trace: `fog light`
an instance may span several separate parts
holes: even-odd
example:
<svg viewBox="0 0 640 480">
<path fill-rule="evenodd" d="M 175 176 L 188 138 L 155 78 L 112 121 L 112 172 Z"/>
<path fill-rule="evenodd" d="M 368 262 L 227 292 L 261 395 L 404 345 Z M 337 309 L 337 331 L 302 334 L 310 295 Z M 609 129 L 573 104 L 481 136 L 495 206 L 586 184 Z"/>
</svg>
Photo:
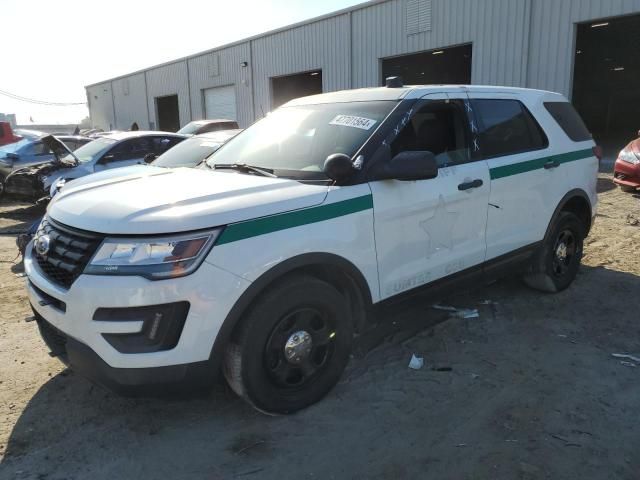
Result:
<svg viewBox="0 0 640 480">
<path fill-rule="evenodd" d="M 142 328 L 137 333 L 107 333 L 101 334 L 115 349 L 122 353 L 146 353 L 169 350 L 175 347 L 179 341 L 190 306 L 188 302 L 177 302 L 175 303 L 142 307 L 120 308 L 102 308 L 95 311 L 93 321 L 124 322 L 142 322 Z"/>
</svg>

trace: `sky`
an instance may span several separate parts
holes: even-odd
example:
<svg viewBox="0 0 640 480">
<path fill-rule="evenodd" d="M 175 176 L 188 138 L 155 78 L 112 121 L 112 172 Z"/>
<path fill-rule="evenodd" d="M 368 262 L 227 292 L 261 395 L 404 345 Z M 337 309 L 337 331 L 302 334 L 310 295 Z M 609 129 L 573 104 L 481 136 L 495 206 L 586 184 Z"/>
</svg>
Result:
<svg viewBox="0 0 640 480">
<path fill-rule="evenodd" d="M 163 0 L 100 0 L 93 2 L 82 0 L 0 0 L 2 16 L 2 43 L 0 55 L 0 90 L 32 99 L 54 102 L 86 102 L 84 86 L 96 82 L 185 56 L 354 5 L 364 0 L 189 0 L 184 2 Z M 76 123 L 89 114 L 86 106 L 60 107 L 38 105 L 14 100 L 0 94 L 0 113 L 15 113 L 19 124 L 38 123 Z"/>
</svg>

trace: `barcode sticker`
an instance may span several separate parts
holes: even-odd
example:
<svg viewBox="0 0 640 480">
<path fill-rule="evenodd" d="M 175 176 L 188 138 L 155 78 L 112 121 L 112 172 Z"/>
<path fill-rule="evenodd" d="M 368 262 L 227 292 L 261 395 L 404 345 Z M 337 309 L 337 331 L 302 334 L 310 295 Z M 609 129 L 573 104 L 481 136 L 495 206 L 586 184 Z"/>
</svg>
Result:
<svg viewBox="0 0 640 480">
<path fill-rule="evenodd" d="M 338 115 L 329 123 L 332 125 L 346 126 L 366 130 L 370 130 L 376 123 L 376 121 L 368 118 L 355 116 L 345 115 Z"/>
</svg>

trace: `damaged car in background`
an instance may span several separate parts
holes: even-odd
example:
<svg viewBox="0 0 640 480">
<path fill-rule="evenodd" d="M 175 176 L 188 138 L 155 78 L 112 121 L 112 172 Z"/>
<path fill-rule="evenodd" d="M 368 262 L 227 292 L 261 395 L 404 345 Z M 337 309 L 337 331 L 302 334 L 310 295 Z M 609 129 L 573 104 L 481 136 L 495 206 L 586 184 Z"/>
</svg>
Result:
<svg viewBox="0 0 640 480">
<path fill-rule="evenodd" d="M 5 183 L 6 194 L 34 201 L 48 201 L 51 188 L 55 183 L 82 177 L 97 172 L 149 162 L 187 137 L 173 133 L 133 131 L 110 135 L 94 140 L 73 152 L 62 142 L 52 135 L 44 137 L 40 140 L 53 152 L 54 158 L 50 162 L 17 170 L 7 176 Z"/>
<path fill-rule="evenodd" d="M 26 167 L 50 162 L 54 159 L 55 155 L 51 148 L 42 140 L 49 135 L 41 132 L 29 132 L 26 136 L 19 137 L 16 142 L 0 147 L 0 197 L 4 192 L 5 179 L 13 172 Z M 92 141 L 92 139 L 83 136 L 69 135 L 57 135 L 56 138 L 72 151 Z"/>
</svg>

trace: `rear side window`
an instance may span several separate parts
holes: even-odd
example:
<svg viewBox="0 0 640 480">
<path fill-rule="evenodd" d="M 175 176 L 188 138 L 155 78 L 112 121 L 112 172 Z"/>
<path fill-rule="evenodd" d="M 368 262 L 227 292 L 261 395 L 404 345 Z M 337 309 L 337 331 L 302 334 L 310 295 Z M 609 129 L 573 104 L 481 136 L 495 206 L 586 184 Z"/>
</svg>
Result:
<svg viewBox="0 0 640 480">
<path fill-rule="evenodd" d="M 575 142 L 587 141 L 592 139 L 591 135 L 580 116 L 572 105 L 568 102 L 545 102 L 544 105 L 547 110 L 569 138 Z"/>
<path fill-rule="evenodd" d="M 478 135 L 484 158 L 490 158 L 544 149 L 548 146 L 548 140 L 543 130 L 531 114 L 520 101 L 504 99 L 476 99 L 471 101 L 475 114 L 479 121 Z"/>
</svg>

